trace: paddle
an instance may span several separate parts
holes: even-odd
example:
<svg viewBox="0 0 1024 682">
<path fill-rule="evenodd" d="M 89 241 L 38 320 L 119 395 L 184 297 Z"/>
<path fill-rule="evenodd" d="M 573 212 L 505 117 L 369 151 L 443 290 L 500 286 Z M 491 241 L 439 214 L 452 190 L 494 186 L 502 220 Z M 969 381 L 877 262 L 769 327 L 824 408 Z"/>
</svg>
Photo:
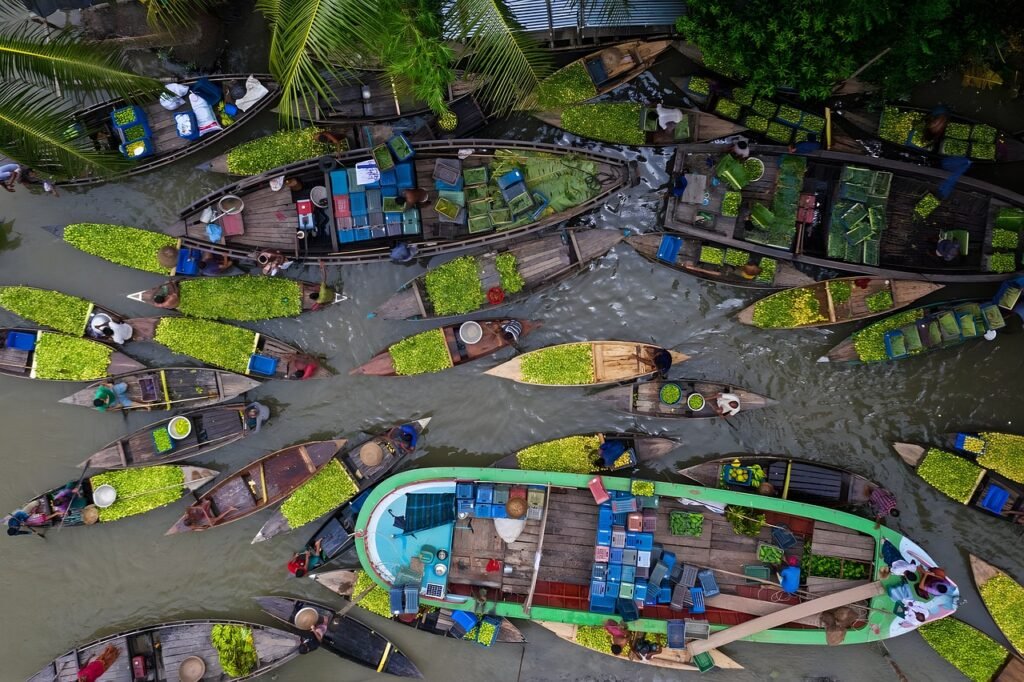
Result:
<svg viewBox="0 0 1024 682">
<path fill-rule="evenodd" d="M 341 619 L 343 617 L 350 611 L 357 606 L 360 601 L 370 594 L 376 585 L 375 583 L 358 594 L 350 598 L 350 603 L 346 605 L 336 613 L 334 617 L 337 619 Z"/>
<path fill-rule="evenodd" d="M 89 468 L 91 458 L 86 460 L 77 483 L 73 489 L 72 495 L 67 505 L 66 512 L 62 515 L 61 522 L 58 526 L 57 531 L 60 531 L 63 527 L 72 507 L 73 503 L 80 493 L 82 483 Z"/>
</svg>

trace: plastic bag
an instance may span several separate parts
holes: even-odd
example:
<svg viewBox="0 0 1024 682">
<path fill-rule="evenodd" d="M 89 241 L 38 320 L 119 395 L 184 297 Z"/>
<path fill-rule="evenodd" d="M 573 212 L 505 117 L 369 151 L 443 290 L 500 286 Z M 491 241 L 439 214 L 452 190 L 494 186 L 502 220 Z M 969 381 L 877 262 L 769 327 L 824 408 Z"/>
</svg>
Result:
<svg viewBox="0 0 1024 682">
<path fill-rule="evenodd" d="M 159 101 L 161 106 L 166 110 L 173 111 L 181 107 L 185 102 L 184 98 L 168 92 L 161 93 Z"/>
<path fill-rule="evenodd" d="M 195 94 L 189 93 L 189 99 L 192 109 L 196 116 L 200 136 L 223 129 L 215 118 L 213 110 L 209 104 L 202 98 Z"/>
</svg>

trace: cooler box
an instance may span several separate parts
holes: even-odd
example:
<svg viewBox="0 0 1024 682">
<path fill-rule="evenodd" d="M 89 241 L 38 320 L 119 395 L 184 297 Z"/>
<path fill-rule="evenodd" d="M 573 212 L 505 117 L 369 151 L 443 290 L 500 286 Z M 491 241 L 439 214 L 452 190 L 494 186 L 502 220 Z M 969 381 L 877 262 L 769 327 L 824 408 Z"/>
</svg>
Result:
<svg viewBox="0 0 1024 682">
<path fill-rule="evenodd" d="M 12 331 L 7 334 L 5 348 L 23 351 L 28 352 L 35 350 L 36 340 L 36 334 L 16 331 Z"/>
<path fill-rule="evenodd" d="M 411 189 L 415 187 L 415 170 L 412 163 L 398 163 L 393 169 L 396 175 L 398 190 Z"/>
<path fill-rule="evenodd" d="M 199 270 L 199 264 L 201 260 L 202 254 L 199 250 L 188 248 L 180 248 L 178 254 L 178 261 L 175 270 L 176 275 L 190 276 L 198 274 Z"/>
</svg>

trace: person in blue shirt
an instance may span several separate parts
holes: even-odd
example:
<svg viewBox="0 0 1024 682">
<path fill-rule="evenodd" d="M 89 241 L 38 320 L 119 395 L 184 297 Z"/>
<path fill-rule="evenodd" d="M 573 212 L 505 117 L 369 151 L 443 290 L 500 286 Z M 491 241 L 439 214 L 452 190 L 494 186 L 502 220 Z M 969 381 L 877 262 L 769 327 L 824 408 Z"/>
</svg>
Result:
<svg viewBox="0 0 1024 682">
<path fill-rule="evenodd" d="M 790 153 L 803 154 L 808 154 L 821 149 L 821 145 L 818 140 L 817 135 L 813 133 L 809 133 L 806 140 L 798 143 L 794 145 L 790 145 L 789 149 Z"/>
<path fill-rule="evenodd" d="M 792 594 L 797 592 L 799 588 L 801 571 L 799 565 L 799 559 L 792 555 L 786 558 L 787 565 L 780 571 L 780 579 L 782 590 L 788 594 Z"/>
</svg>

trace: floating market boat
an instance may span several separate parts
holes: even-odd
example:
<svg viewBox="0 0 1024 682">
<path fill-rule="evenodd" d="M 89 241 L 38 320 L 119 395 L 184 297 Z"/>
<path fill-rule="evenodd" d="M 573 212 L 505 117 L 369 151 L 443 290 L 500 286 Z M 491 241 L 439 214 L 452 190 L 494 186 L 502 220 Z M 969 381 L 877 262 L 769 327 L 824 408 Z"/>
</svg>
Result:
<svg viewBox="0 0 1024 682">
<path fill-rule="evenodd" d="M 191 410 L 150 424 L 110 443 L 82 462 L 79 466 L 103 469 L 120 469 L 176 462 L 205 454 L 249 436 L 253 431 L 246 427 L 245 403 L 234 403 Z"/>
<path fill-rule="evenodd" d="M 652 66 L 659 56 L 671 46 L 672 40 L 650 41 L 637 40 L 610 46 L 589 54 L 572 62 L 541 81 L 535 90 L 523 104 L 523 108 L 544 110 L 582 102 L 606 93 L 635 78 Z"/>
<path fill-rule="evenodd" d="M 56 291 L 24 286 L 0 286 L 0 305 L 27 320 L 73 336 L 85 336 L 108 343 L 112 343 L 108 338 L 95 331 L 92 324 L 96 316 L 104 316 L 113 322 L 124 322 L 124 318 L 119 314 L 85 299 Z M 97 320 L 97 325 L 101 325 L 102 319 Z"/>
<path fill-rule="evenodd" d="M 308 600 L 269 596 L 254 598 L 261 609 L 274 618 L 304 632 L 325 619 L 328 627 L 320 640 L 320 645 L 326 650 L 345 659 L 376 671 L 406 678 L 423 678 L 422 674 L 415 665 L 391 640 L 349 615 L 341 615 L 333 608 Z"/>
<path fill-rule="evenodd" d="M 172 309 L 192 317 L 244 321 L 256 321 L 282 317 L 294 317 L 303 312 L 316 310 L 343 301 L 345 297 L 328 287 L 323 291 L 325 300 L 320 301 L 322 285 L 279 277 L 243 276 L 207 277 L 191 279 L 176 279 L 146 290 L 129 294 L 128 299 L 167 309 Z M 157 305 L 154 298 L 163 297 L 164 301 L 176 293 L 179 299 L 178 304 L 171 307 Z"/>
<path fill-rule="evenodd" d="M 491 466 L 498 468 L 549 471 L 558 471 L 570 473 L 595 473 L 637 468 L 642 462 L 653 462 L 681 446 L 680 442 L 674 439 L 651 436 L 643 433 L 606 432 L 594 434 L 576 435 L 535 444 L 501 459 Z M 601 448 L 614 447 L 614 452 L 618 453 L 618 459 L 609 467 L 602 463 Z"/>
<path fill-rule="evenodd" d="M 358 516 L 356 548 L 364 571 L 386 590 L 399 612 L 415 613 L 421 604 L 465 612 L 482 607 L 498 616 L 601 627 L 609 617 L 624 616 L 632 631 L 668 634 L 668 647 L 686 650 L 692 663 L 710 668 L 708 651 L 740 638 L 767 643 L 801 644 L 858 643 L 882 640 L 914 630 L 921 622 L 894 615 L 895 598 L 911 588 L 902 576 L 880 570 L 899 556 L 930 568 L 936 564 L 923 549 L 894 530 L 840 511 L 777 498 L 700 486 L 573 474 L 484 468 L 425 468 L 399 473 L 376 486 Z M 520 519 L 521 535 L 507 545 L 495 530 L 494 511 L 509 510 L 494 500 L 526 493 L 538 512 Z M 802 557 L 809 576 L 795 595 L 784 595 L 770 582 L 768 563 L 778 563 L 785 554 Z M 960 593 L 951 581 L 944 596 L 916 595 L 915 605 L 927 623 L 954 613 Z M 837 611 L 857 614 L 842 627 L 824 627 L 818 614 Z M 479 605 L 473 597 L 482 586 L 487 588 L 487 603 Z M 471 517 L 473 533 L 463 531 Z"/>
<path fill-rule="evenodd" d="M 709 487 L 721 487 L 741 492 L 753 492 L 795 501 L 835 508 L 857 513 L 856 509 L 867 507 L 871 494 L 882 486 L 847 469 L 808 460 L 779 455 L 738 455 L 705 461 L 677 471 L 680 475 Z M 758 487 L 765 483 L 770 484 L 773 490 L 764 492 Z"/>
<path fill-rule="evenodd" d="M 339 560 L 354 546 L 355 522 L 362 504 L 372 489 L 372 485 L 349 501 L 342 504 L 330 514 L 304 545 L 303 550 L 314 550 L 318 540 L 321 544 L 320 550 L 323 562 L 307 570 L 310 575 L 331 568 L 358 568 L 358 562 L 344 561 Z"/>
<path fill-rule="evenodd" d="M 35 507 L 31 514 L 40 514 L 46 517 L 45 522 L 29 524 L 34 528 L 70 527 L 112 522 L 126 517 L 144 513 L 175 502 L 189 492 L 193 492 L 214 480 L 219 472 L 210 469 L 186 465 L 158 465 L 127 470 L 103 472 L 81 480 L 81 491 L 74 493 L 77 481 L 73 480 L 34 498 L 24 508 Z"/>
<path fill-rule="evenodd" d="M 1015 434 L 986 431 L 964 431 L 948 434 L 945 438 L 945 443 L 948 448 L 975 459 L 981 465 L 1014 478 L 1024 478 L 1024 471 L 1018 470 L 1024 451 L 1024 436 Z"/>
<path fill-rule="evenodd" d="M 654 417 L 698 419 L 711 418 L 722 416 L 715 406 L 719 397 L 738 401 L 740 411 L 747 411 L 776 405 L 776 400 L 756 394 L 734 385 L 693 379 L 678 379 L 669 381 L 648 381 L 607 389 L 597 393 L 595 398 L 604 402 L 615 410 L 629 414 Z"/>
<path fill-rule="evenodd" d="M 658 232 L 654 232 L 626 237 L 625 241 L 642 256 L 650 261 L 703 279 L 746 288 L 784 288 L 800 286 L 813 283 L 815 279 L 800 271 L 791 263 L 733 248 L 723 249 L 706 240 Z M 743 269 L 751 264 L 755 267 L 749 278 L 744 276 Z"/>
<path fill-rule="evenodd" d="M 145 369 L 145 365 L 100 342 L 37 329 L 25 328 L 0 328 L 0 336 L 3 340 L 3 346 L 0 350 L 0 374 L 22 378 L 61 381 L 92 381 L 119 374 Z"/>
<path fill-rule="evenodd" d="M 672 365 L 690 359 L 687 355 L 650 344 L 638 342 L 608 341 L 585 341 L 560 344 L 528 352 L 486 371 L 486 374 L 522 383 L 552 386 L 594 386 L 634 380 L 653 375 L 659 372 L 654 360 L 659 353 L 668 353 Z"/>
<path fill-rule="evenodd" d="M 119 405 L 111 406 L 106 412 L 115 412 L 125 410 L 168 410 L 180 408 L 193 408 L 220 403 L 235 398 L 260 385 L 259 380 L 229 372 L 209 368 L 175 367 L 142 370 L 111 377 L 111 383 L 125 383 L 128 387 L 126 393 L 132 404 L 126 407 Z M 96 390 L 102 381 L 91 385 L 61 400 L 61 403 L 92 408 Z"/>
<path fill-rule="evenodd" d="M 919 281 L 848 277 L 819 282 L 771 294 L 737 313 L 737 320 L 744 324 L 765 328 L 783 329 L 821 327 L 874 317 L 889 311 L 901 308 L 940 289 L 945 285 Z"/>
<path fill-rule="evenodd" d="M 881 319 L 852 334 L 820 358 L 818 362 L 838 362 L 852 364 L 864 364 L 898 360 L 921 355 L 983 338 L 987 331 L 1002 329 L 1006 324 L 1002 311 L 987 299 L 935 303 L 913 308 Z"/>
<path fill-rule="evenodd" d="M 526 335 L 543 324 L 538 321 L 507 319 L 483 320 L 447 325 L 411 336 L 390 346 L 376 355 L 368 362 L 350 371 L 351 375 L 390 376 L 410 375 L 442 371 L 448 368 L 492 355 L 503 348 L 511 346 L 516 340 L 509 338 L 502 330 L 503 325 L 514 322 L 521 326 L 520 337 Z"/>
<path fill-rule="evenodd" d="M 322 441 L 313 441 L 281 449 L 260 458 L 222 480 L 198 498 L 165 534 L 169 535 L 192 531 L 201 531 L 220 526 L 248 517 L 281 501 L 320 471 L 347 443 L 346 438 Z"/>
<path fill-rule="evenodd" d="M 465 249 L 507 242 L 554 225 L 605 204 L 612 194 L 637 179 L 636 164 L 611 155 L 547 144 L 521 141 L 466 139 L 412 143 L 401 135 L 373 148 L 350 151 L 330 157 L 299 162 L 230 184 L 194 202 L 179 213 L 182 221 L 168 229 L 186 248 L 261 263 L 277 253 L 294 262 L 333 265 L 388 261 L 392 249 L 398 242 L 417 247 L 417 255 L 424 258 Z M 408 189 L 424 189 L 427 201 L 411 207 L 398 202 L 397 195 Z M 216 218 L 223 241 L 211 242 L 206 225 Z M 269 181 L 284 174 L 291 181 L 287 189 L 273 190 Z"/>
<path fill-rule="evenodd" d="M 525 239 L 512 246 L 475 256 L 471 255 L 462 256 L 432 269 L 408 282 L 374 312 L 383 319 L 417 319 L 447 317 L 482 310 L 488 310 L 524 299 L 541 289 L 575 274 L 606 253 L 624 237 L 619 230 L 585 229 L 566 231 L 560 234 Z"/>
<path fill-rule="evenodd" d="M 892 445 L 903 461 L 913 468 L 920 477 L 940 492 L 960 503 L 1015 524 L 1024 523 L 1024 485 L 972 461 L 966 457 L 939 448 L 926 448 L 920 445 L 896 442 Z"/>
<path fill-rule="evenodd" d="M 688 142 L 703 143 L 743 132 L 746 127 L 727 121 L 715 115 L 687 108 L 626 102 L 600 102 L 592 104 L 568 105 L 559 109 L 531 112 L 533 116 L 545 123 L 582 137 L 615 144 L 634 146 L 664 146 Z M 666 123 L 664 127 L 659 123 L 659 110 L 664 111 Z"/>
<path fill-rule="evenodd" d="M 972 178 L 961 177 L 947 198 L 938 200 L 939 185 L 950 176 L 948 172 L 895 161 L 822 151 L 800 156 L 786 154 L 784 148 L 760 148 L 756 162 L 739 163 L 719 145 L 681 145 L 673 164 L 673 175 L 684 174 L 688 182 L 682 197 L 668 196 L 665 229 L 759 255 L 883 278 L 924 280 L 935 283 L 1002 282 L 1008 272 L 1018 271 L 1024 249 L 1018 235 L 1024 227 L 1024 196 Z M 948 255 L 960 252 L 951 262 L 936 255 L 937 243 L 941 240 Z M 734 205 L 736 192 L 740 193 L 739 210 L 722 210 Z M 712 183 L 713 176 L 722 179 L 718 186 Z M 703 204 L 705 191 L 709 194 L 708 205 Z"/>
<path fill-rule="evenodd" d="M 972 554 L 969 558 L 974 581 L 987 611 L 1018 655 L 1024 650 L 1024 637 L 1020 629 L 1021 615 L 1020 606 L 1024 599 L 1024 587 L 1002 570 Z"/>
<path fill-rule="evenodd" d="M 485 645 L 492 644 L 486 638 L 486 633 L 480 633 L 476 627 L 465 631 L 466 614 L 460 611 L 458 615 L 449 609 L 424 607 L 413 620 L 402 620 L 392 615 L 387 594 L 360 570 L 334 570 L 310 575 L 314 581 L 335 593 L 348 599 L 358 596 L 370 587 L 372 592 L 356 602 L 363 609 L 426 633 L 478 642 Z M 508 618 L 496 618 L 501 622 L 496 626 L 492 625 L 494 642 L 511 643 L 526 643 L 526 637 Z"/>
<path fill-rule="evenodd" d="M 83 137 L 88 136 L 98 149 L 122 153 L 134 161 L 127 169 L 109 176 L 81 177 L 57 183 L 62 186 L 82 186 L 143 173 L 169 164 L 200 151 L 222 140 L 225 136 L 242 128 L 245 122 L 253 119 L 278 98 L 279 86 L 269 75 L 261 74 L 255 76 L 267 91 L 264 95 L 247 106 L 244 111 L 239 107 L 230 124 L 222 127 L 218 122 L 214 129 L 203 135 L 190 109 L 182 108 L 176 112 L 166 110 L 158 99 L 153 99 L 144 104 L 136 105 L 122 98 L 110 99 L 77 111 L 72 116 L 71 128 Z M 221 102 L 235 83 L 244 85 L 251 76 L 246 73 L 181 79 L 176 82 L 192 88 L 201 79 L 210 82 L 209 96 L 220 96 Z M 174 118 L 182 113 L 190 115 L 194 133 L 189 137 L 180 136 Z"/>
<path fill-rule="evenodd" d="M 331 461 L 327 462 L 317 476 L 293 489 L 280 507 L 261 528 L 252 540 L 253 544 L 300 527 L 340 508 L 362 492 L 373 486 L 409 459 L 416 450 L 422 433 L 432 418 L 423 419 L 397 425 L 384 432 L 346 448 L 339 448 Z"/>
<path fill-rule="evenodd" d="M 141 659 L 141 672 L 160 682 L 182 679 L 229 680 L 237 681 L 255 678 L 277 668 L 298 655 L 301 640 L 299 636 L 266 626 L 236 620 L 183 620 L 135 629 L 108 636 L 72 650 L 56 659 L 30 678 L 28 682 L 62 682 L 74 680 L 87 663 L 109 646 L 116 646 L 120 654 L 101 679 L 108 680 L 128 680 L 139 679 L 135 659 Z"/>
<path fill-rule="evenodd" d="M 919 630 L 924 639 L 938 653 L 970 680 L 977 682 L 1020 682 L 1024 677 L 1024 659 L 1014 654 L 980 630 L 955 618 L 949 618 L 923 625 Z"/>
</svg>

